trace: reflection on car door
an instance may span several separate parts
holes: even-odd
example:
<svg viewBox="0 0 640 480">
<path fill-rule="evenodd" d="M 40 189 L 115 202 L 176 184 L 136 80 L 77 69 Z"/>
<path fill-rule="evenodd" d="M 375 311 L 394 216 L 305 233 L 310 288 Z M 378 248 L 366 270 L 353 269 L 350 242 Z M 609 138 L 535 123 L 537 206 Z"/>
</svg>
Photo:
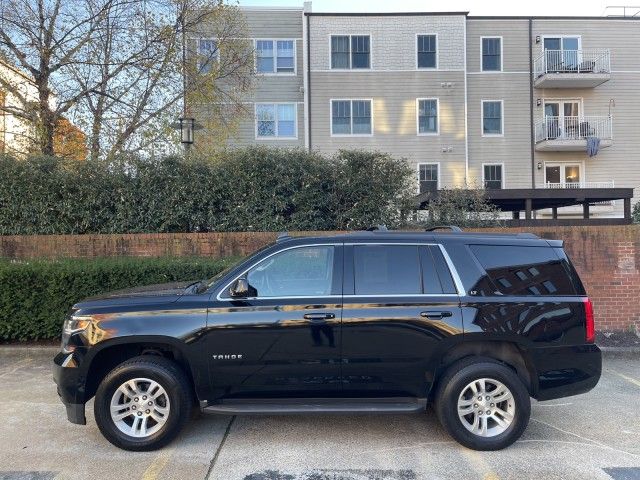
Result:
<svg viewBox="0 0 640 480">
<path fill-rule="evenodd" d="M 340 390 L 340 337 L 343 249 L 340 244 L 303 246 L 286 248 L 260 261 L 246 272 L 247 283 L 257 292 L 253 298 L 231 299 L 224 290 L 216 307 L 210 311 L 207 344 L 209 355 L 211 381 L 215 397 L 307 397 L 336 396 Z M 241 354 L 242 358 L 234 360 L 216 357 L 221 354 Z"/>
<path fill-rule="evenodd" d="M 343 320 L 342 328 L 344 395 L 355 397 L 380 396 L 425 398 L 432 379 L 431 359 L 443 340 L 462 331 L 462 319 L 457 290 L 440 247 L 435 245 L 403 244 L 345 244 L 345 266 Z"/>
</svg>

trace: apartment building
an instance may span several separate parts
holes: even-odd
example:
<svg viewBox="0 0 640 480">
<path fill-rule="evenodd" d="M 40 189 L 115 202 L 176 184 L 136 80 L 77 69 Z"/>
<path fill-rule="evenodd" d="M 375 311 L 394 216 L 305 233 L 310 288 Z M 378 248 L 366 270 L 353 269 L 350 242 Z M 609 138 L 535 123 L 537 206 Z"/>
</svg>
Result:
<svg viewBox="0 0 640 480">
<path fill-rule="evenodd" d="M 246 7 L 244 11 L 255 48 L 257 84 L 253 97 L 247 100 L 253 107 L 253 118 L 247 118 L 232 144 L 265 144 L 284 147 L 301 147 L 329 153 L 345 148 L 376 149 L 407 159 L 416 169 L 416 193 L 448 187 L 476 186 L 490 190 L 601 191 L 640 187 L 640 133 L 637 122 L 640 111 L 640 70 L 637 48 L 640 43 L 640 19 L 620 17 L 473 17 L 464 12 L 438 13 L 315 13 L 308 1 L 303 9 Z M 630 208 L 630 201 L 609 200 L 581 206 L 570 206 L 544 210 L 539 202 L 537 217 L 589 215 L 593 217 L 619 216 Z"/>
</svg>

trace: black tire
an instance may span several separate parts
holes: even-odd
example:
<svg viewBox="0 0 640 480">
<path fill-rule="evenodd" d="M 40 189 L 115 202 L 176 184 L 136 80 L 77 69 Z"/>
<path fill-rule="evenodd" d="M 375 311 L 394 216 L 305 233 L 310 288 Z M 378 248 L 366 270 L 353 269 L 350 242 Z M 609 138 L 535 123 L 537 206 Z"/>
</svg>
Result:
<svg viewBox="0 0 640 480">
<path fill-rule="evenodd" d="M 487 358 L 470 358 L 461 360 L 449 367 L 439 381 L 435 397 L 435 410 L 440 422 L 450 435 L 463 446 L 475 450 L 500 450 L 514 443 L 522 434 L 528 425 L 531 407 L 529 394 L 524 384 L 513 370 L 502 364 Z M 458 414 L 458 400 L 466 386 L 475 380 L 488 377 L 502 383 L 511 391 L 515 407 L 514 419 L 505 431 L 494 436 L 484 437 L 473 433 L 466 428 Z"/>
<path fill-rule="evenodd" d="M 116 367 L 102 380 L 95 395 L 94 414 L 97 425 L 106 439 L 114 445 L 125 450 L 138 451 L 149 451 L 163 447 L 174 439 L 191 417 L 193 401 L 192 387 L 189 380 L 180 367 L 173 362 L 163 357 L 148 355 L 133 358 L 124 362 Z M 128 435 L 120 430 L 111 418 L 110 407 L 111 399 L 118 387 L 125 382 L 135 378 L 147 378 L 155 381 L 163 387 L 166 392 L 170 402 L 170 408 L 166 422 L 158 431 L 147 437 L 139 438 Z"/>
</svg>

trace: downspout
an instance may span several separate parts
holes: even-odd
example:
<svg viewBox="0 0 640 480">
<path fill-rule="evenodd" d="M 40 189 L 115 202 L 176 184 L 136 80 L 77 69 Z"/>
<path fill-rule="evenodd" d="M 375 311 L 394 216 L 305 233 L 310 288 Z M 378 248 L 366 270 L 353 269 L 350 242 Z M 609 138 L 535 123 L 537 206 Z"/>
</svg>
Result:
<svg viewBox="0 0 640 480">
<path fill-rule="evenodd" d="M 533 35 L 532 24 L 533 19 L 530 16 L 528 25 L 529 35 L 529 72 L 530 114 L 530 146 L 531 168 L 531 188 L 535 188 L 535 140 L 534 117 L 534 109 L 533 78 L 533 55 L 532 48 L 533 50 L 532 35 Z"/>
<path fill-rule="evenodd" d="M 465 187 L 469 189 L 469 152 L 468 129 L 468 97 L 467 84 L 468 80 L 467 67 L 467 27 L 468 19 L 465 14 L 464 21 L 464 26 L 463 36 L 464 46 L 463 52 L 464 58 L 464 121 L 465 154 Z"/>
<path fill-rule="evenodd" d="M 310 55 L 311 51 L 310 46 L 310 14 L 306 12 L 306 33 L 305 37 L 306 45 L 306 73 L 305 71 L 306 79 L 306 84 L 304 90 L 306 101 L 306 112 L 307 120 L 305 140 L 307 144 L 306 146 L 309 151 L 311 151 L 312 146 L 311 125 L 312 127 L 311 114 L 311 79 L 310 75 L 311 71 L 310 64 Z"/>
</svg>

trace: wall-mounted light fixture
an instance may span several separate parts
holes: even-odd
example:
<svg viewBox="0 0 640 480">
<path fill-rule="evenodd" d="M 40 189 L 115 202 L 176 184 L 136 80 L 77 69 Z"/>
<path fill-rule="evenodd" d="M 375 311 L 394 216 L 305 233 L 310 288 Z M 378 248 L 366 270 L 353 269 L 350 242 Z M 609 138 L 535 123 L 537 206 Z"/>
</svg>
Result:
<svg viewBox="0 0 640 480">
<path fill-rule="evenodd" d="M 542 162 L 538 162 L 537 165 L 537 169 L 540 170 L 541 170 L 543 165 Z"/>
<path fill-rule="evenodd" d="M 536 106 L 538 106 L 538 107 L 542 105 L 542 101 L 539 97 L 537 100 L 536 98 Z"/>
<path fill-rule="evenodd" d="M 195 119 L 191 118 L 179 118 L 179 126 L 181 134 L 181 143 L 189 145 L 189 144 L 193 144 L 194 139 L 193 138 L 193 133 L 194 129 Z"/>
<path fill-rule="evenodd" d="M 537 35 L 535 38 L 535 43 L 538 44 L 541 42 L 541 36 Z"/>
</svg>

